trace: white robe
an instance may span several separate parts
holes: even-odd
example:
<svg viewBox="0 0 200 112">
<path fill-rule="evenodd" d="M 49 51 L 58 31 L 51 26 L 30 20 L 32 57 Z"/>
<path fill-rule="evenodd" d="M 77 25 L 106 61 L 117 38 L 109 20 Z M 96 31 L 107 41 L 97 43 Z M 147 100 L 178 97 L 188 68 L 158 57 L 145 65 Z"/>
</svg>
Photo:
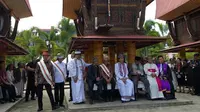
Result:
<svg viewBox="0 0 200 112">
<path fill-rule="evenodd" d="M 115 72 L 117 81 L 117 85 L 121 96 L 121 100 L 124 101 L 128 101 L 132 100 L 130 99 L 135 100 L 134 93 L 134 86 L 133 82 L 129 79 L 126 80 L 126 84 L 121 80 L 119 79 L 124 78 L 128 78 L 128 70 L 127 65 L 128 64 L 124 63 L 125 65 L 125 69 L 124 71 L 122 66 L 121 68 L 122 70 L 122 74 L 120 73 L 120 69 L 119 65 L 121 64 L 117 63 L 115 65 Z"/>
<path fill-rule="evenodd" d="M 85 100 L 84 84 L 83 76 L 83 72 L 85 68 L 88 65 L 83 61 L 85 60 L 80 59 L 82 60 L 82 64 L 80 60 L 77 60 L 78 74 L 78 81 L 75 83 L 73 79 L 73 78 L 72 79 L 71 81 L 72 85 L 72 95 L 73 103 L 77 103 L 84 102 Z M 68 63 L 67 68 L 69 72 L 69 77 L 73 77 L 74 77 L 75 75 L 76 77 L 76 65 L 75 60 L 77 59 L 73 59 Z"/>
<path fill-rule="evenodd" d="M 149 82 L 150 86 L 150 93 L 151 99 L 164 98 L 163 92 L 161 91 L 159 91 L 158 85 L 156 79 L 157 78 L 154 78 L 150 75 L 153 73 L 147 70 L 150 69 L 155 69 L 156 70 L 155 74 L 158 76 L 159 75 L 159 71 L 156 65 L 152 63 L 153 64 L 148 63 L 144 65 L 144 70 L 146 75 L 147 73 L 147 78 Z"/>
</svg>

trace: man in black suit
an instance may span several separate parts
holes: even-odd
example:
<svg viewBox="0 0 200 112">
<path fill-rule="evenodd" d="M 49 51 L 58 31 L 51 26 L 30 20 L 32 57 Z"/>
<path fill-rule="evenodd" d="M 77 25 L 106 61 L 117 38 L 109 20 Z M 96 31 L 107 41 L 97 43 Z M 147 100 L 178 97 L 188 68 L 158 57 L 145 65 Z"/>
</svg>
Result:
<svg viewBox="0 0 200 112">
<path fill-rule="evenodd" d="M 93 88 L 95 83 L 98 87 L 98 91 L 97 89 L 98 95 L 98 99 L 102 100 L 101 96 L 102 92 L 103 82 L 102 84 L 103 80 L 103 79 L 101 75 L 100 74 L 100 66 L 98 64 L 98 60 L 95 56 L 93 59 L 93 61 L 92 65 L 88 66 L 88 70 L 87 77 L 86 82 L 87 80 L 88 86 L 90 99 L 89 103 L 92 104 L 93 104 L 94 97 L 94 93 Z"/>
</svg>

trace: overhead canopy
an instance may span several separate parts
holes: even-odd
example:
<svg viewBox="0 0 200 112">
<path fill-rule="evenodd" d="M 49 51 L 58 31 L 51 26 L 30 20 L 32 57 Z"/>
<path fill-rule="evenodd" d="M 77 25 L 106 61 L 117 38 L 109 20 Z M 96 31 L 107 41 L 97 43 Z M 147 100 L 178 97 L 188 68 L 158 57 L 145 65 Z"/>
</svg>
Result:
<svg viewBox="0 0 200 112">
<path fill-rule="evenodd" d="M 114 46 L 116 42 L 121 41 L 125 41 L 123 42 L 130 41 L 134 42 L 136 43 L 136 47 L 137 49 L 147 46 L 151 45 L 165 41 L 166 41 L 167 38 L 158 37 L 144 36 L 134 35 L 131 35 L 127 36 L 92 36 L 76 37 L 72 38 L 72 42 L 70 44 L 69 48 L 69 52 L 73 51 L 74 50 L 78 49 L 83 51 L 89 48 L 89 45 L 93 43 L 95 41 L 103 41 L 104 45 L 104 47 L 109 46 Z"/>
<path fill-rule="evenodd" d="M 75 11 L 80 9 L 81 5 L 81 0 L 63 0 L 63 16 L 71 19 L 76 19 L 77 17 L 76 13 L 75 12 Z M 147 1 L 147 5 L 153 1 L 154 0 L 145 0 Z"/>
<path fill-rule="evenodd" d="M 184 44 L 177 46 L 172 47 L 168 49 L 161 50 L 161 52 L 165 53 L 169 53 L 178 52 L 182 50 L 185 50 L 187 52 L 194 52 L 199 49 L 197 48 L 200 48 L 200 41 L 195 41 L 197 42 L 193 42 L 185 44 Z"/>
<path fill-rule="evenodd" d="M 189 12 L 199 7 L 200 7 L 200 0 L 156 0 L 156 18 L 159 19 L 167 21 L 165 20 L 171 20 L 176 18 L 184 14 L 185 13 Z"/>
<path fill-rule="evenodd" d="M 32 16 L 31 8 L 30 7 L 29 0 L 0 0 L 1 4 L 2 2 L 3 4 L 7 9 L 11 10 L 12 15 L 17 18 L 25 18 L 31 16 Z"/>
<path fill-rule="evenodd" d="M 22 48 L 10 41 L 9 40 L 4 38 L 0 38 L 0 51 L 3 51 L 3 54 L 6 55 L 25 55 L 29 53 Z"/>
</svg>

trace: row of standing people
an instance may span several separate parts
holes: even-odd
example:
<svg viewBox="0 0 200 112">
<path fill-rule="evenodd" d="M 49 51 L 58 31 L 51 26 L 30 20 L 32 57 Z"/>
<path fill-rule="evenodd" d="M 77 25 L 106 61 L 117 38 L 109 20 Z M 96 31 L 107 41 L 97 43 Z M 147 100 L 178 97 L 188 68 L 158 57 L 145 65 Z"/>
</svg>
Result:
<svg viewBox="0 0 200 112">
<path fill-rule="evenodd" d="M 183 92 L 184 94 L 185 90 L 185 87 L 188 87 L 188 93 L 190 93 L 194 95 L 200 95 L 200 85 L 199 81 L 200 77 L 199 78 L 200 67 L 199 54 L 195 54 L 194 57 L 194 59 L 189 61 L 186 59 L 181 60 L 179 57 L 175 62 L 175 59 L 171 59 L 170 62 L 170 64 L 171 68 L 176 76 L 177 80 L 177 84 L 179 88 L 180 89 L 176 91 L 179 92 Z"/>
<path fill-rule="evenodd" d="M 129 73 L 127 65 L 125 62 L 124 55 L 122 54 L 119 55 L 118 60 L 119 62 L 115 64 L 114 72 L 115 74 L 115 78 L 113 75 L 112 68 L 108 62 L 108 59 L 104 59 L 104 63 L 100 65 L 97 64 L 98 60 L 97 58 L 94 58 L 92 64 L 89 64 L 85 63 L 83 59 L 81 59 L 81 52 L 76 50 L 75 54 L 75 58 L 68 63 L 69 77 L 71 77 L 72 88 L 72 99 L 74 104 L 77 104 L 84 103 L 85 99 L 84 84 L 84 80 L 86 79 L 89 89 L 90 102 L 92 105 L 94 97 L 93 86 L 95 83 L 98 87 L 98 91 L 99 95 L 98 94 L 99 97 L 102 92 L 102 87 L 106 90 L 107 90 L 107 84 L 111 84 L 111 88 L 112 88 L 110 92 L 113 92 L 116 83 L 120 93 L 122 102 L 127 102 L 132 100 L 135 101 L 135 86 L 137 82 L 135 79 L 135 83 L 133 78 L 132 82 L 129 77 Z M 158 64 L 158 66 L 153 63 L 151 58 L 149 58 L 148 62 L 144 66 L 137 67 L 133 67 L 134 69 L 133 73 L 134 72 L 137 77 L 137 81 L 139 75 L 139 79 L 143 81 L 145 85 L 147 96 L 149 96 L 149 99 L 156 99 L 161 98 L 174 99 L 175 97 L 174 88 L 172 82 L 171 71 L 168 65 L 165 65 L 164 60 L 162 56 L 158 57 L 160 58 L 158 59 L 162 61 L 162 63 Z M 113 95 L 108 93 L 110 91 L 106 91 L 111 100 L 113 98 L 109 95 Z M 88 69 L 87 73 L 85 70 L 86 66 Z M 137 63 L 136 66 L 138 65 Z"/>
</svg>

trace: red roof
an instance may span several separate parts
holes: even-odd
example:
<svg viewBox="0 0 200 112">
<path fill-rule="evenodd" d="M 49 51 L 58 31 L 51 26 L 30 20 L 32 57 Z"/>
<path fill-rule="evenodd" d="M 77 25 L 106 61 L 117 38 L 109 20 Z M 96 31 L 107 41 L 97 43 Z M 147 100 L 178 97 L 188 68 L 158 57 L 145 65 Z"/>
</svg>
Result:
<svg viewBox="0 0 200 112">
<path fill-rule="evenodd" d="M 199 7 L 200 7 L 200 0 L 156 0 L 156 18 L 163 20 L 171 20 L 183 15 L 185 13 L 187 13 Z"/>
<path fill-rule="evenodd" d="M 10 41 L 9 40 L 4 38 L 0 38 L 0 43 L 1 47 L 0 45 L 0 51 L 4 53 L 2 54 L 9 55 L 24 55 L 28 54 L 28 52 L 14 43 Z"/>
<path fill-rule="evenodd" d="M 192 50 L 189 48 L 196 48 L 200 47 L 200 41 L 195 41 L 197 42 L 193 42 L 189 43 L 176 46 L 172 47 L 168 49 L 161 50 L 161 52 L 167 53 L 174 52 L 178 52 L 182 50 L 186 50 L 186 53 L 188 48 L 188 52 L 192 52 L 196 49 Z"/>
</svg>

